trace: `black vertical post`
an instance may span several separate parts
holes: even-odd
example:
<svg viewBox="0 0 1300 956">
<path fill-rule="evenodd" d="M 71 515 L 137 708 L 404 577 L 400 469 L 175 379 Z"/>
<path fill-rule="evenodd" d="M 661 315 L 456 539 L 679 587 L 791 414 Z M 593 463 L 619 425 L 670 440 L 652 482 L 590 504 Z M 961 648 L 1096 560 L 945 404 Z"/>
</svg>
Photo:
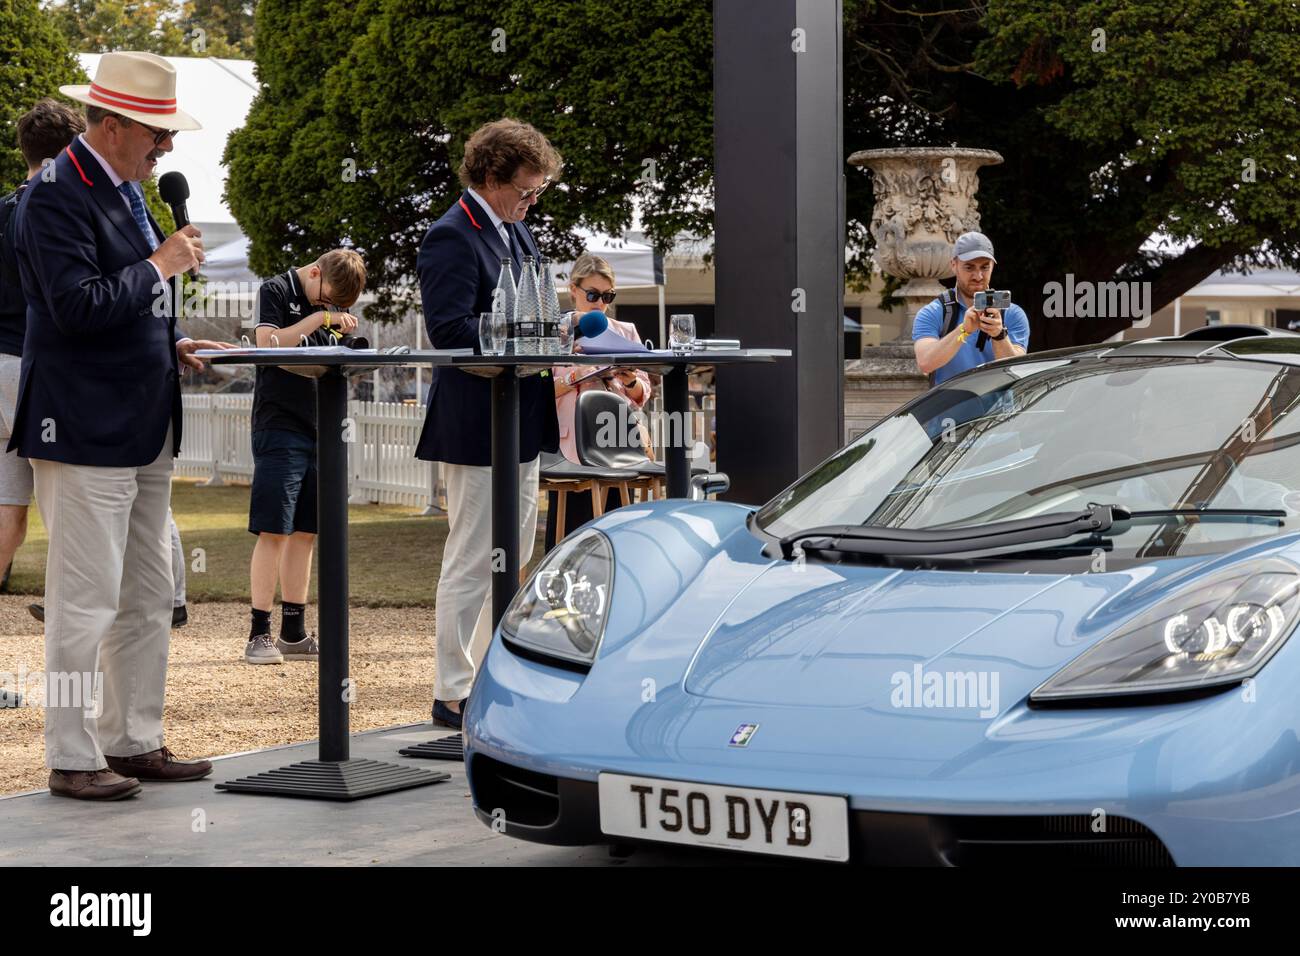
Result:
<svg viewBox="0 0 1300 956">
<path fill-rule="evenodd" d="M 318 606 L 320 641 L 319 679 L 319 755 L 321 761 L 345 761 L 349 759 L 349 706 L 345 696 L 349 657 L 348 636 L 348 578 L 347 449 L 344 432 L 347 407 L 347 379 L 340 368 L 332 368 L 317 381 L 318 447 Z"/>
<path fill-rule="evenodd" d="M 843 345 L 844 167 L 841 66 L 842 0 L 714 0 L 716 327 L 719 336 L 739 338 L 744 347 L 790 348 L 793 360 L 748 367 L 719 367 L 717 412 L 718 466 L 731 477 L 730 500 L 760 504 L 843 444 Z"/>
<path fill-rule="evenodd" d="M 663 376 L 664 408 L 667 420 L 664 432 L 664 442 L 666 489 L 668 497 L 689 497 L 690 469 L 686 448 L 692 437 L 688 428 L 689 414 L 688 404 L 689 400 L 687 366 L 680 364 L 672 366 Z"/>
<path fill-rule="evenodd" d="M 519 490 L 518 483 L 520 446 L 519 431 L 519 380 L 514 366 L 507 366 L 492 380 L 492 478 L 492 555 L 492 623 L 495 630 L 519 586 Z"/>
</svg>

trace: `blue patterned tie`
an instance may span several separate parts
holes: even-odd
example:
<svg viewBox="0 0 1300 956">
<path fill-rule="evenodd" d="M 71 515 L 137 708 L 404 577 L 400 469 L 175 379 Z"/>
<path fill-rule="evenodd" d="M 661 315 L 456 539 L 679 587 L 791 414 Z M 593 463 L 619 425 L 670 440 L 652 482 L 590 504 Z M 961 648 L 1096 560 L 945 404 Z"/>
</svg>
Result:
<svg viewBox="0 0 1300 956">
<path fill-rule="evenodd" d="M 143 201 L 140 195 L 130 182 L 124 181 L 118 186 L 118 190 L 129 200 L 132 215 L 144 236 L 147 244 L 151 251 L 157 250 L 157 241 L 148 220 Z"/>
<path fill-rule="evenodd" d="M 514 262 L 517 274 L 522 275 L 522 263 L 520 251 L 522 247 L 522 243 L 512 223 L 506 222 L 502 222 L 509 238 L 506 244 Z"/>
</svg>

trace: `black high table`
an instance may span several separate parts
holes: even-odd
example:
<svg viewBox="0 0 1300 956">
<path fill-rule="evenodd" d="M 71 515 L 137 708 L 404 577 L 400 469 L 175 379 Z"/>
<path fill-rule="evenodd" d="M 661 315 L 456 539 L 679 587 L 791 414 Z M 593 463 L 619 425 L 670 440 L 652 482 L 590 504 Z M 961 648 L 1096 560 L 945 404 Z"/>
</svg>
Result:
<svg viewBox="0 0 1300 956">
<path fill-rule="evenodd" d="M 492 586 L 492 624 L 495 631 L 519 586 L 519 379 L 559 364 L 634 367 L 663 375 L 664 411 L 678 423 L 678 441 L 665 443 L 665 468 L 668 497 L 688 497 L 691 482 L 684 425 L 688 411 L 688 370 L 692 367 L 763 363 L 791 355 L 789 350 L 737 349 L 676 354 L 635 352 L 599 355 L 525 356 L 481 356 L 466 350 L 423 350 L 392 354 L 281 348 L 198 352 L 199 357 L 217 364 L 272 365 L 317 378 L 319 515 L 318 546 L 320 658 L 319 671 L 320 759 L 216 785 L 219 790 L 346 800 L 449 780 L 448 774 L 348 758 L 348 706 L 344 691 L 348 686 L 347 455 L 342 428 L 347 410 L 347 374 L 360 374 L 382 365 L 448 367 L 491 378 L 492 517 L 491 548 L 505 560 L 494 563 Z M 403 755 L 459 759 L 459 741 L 444 740 L 405 749 Z"/>
<path fill-rule="evenodd" d="M 379 365 L 412 364 L 402 356 L 331 350 L 329 355 L 308 349 L 283 348 L 199 351 L 198 356 L 215 364 L 248 364 L 280 367 L 317 379 L 318 563 L 318 592 L 320 651 L 318 669 L 319 759 L 216 784 L 218 791 L 346 801 L 450 780 L 448 773 L 350 757 L 349 710 L 352 686 L 349 674 L 348 526 L 347 503 L 348 467 L 344 425 L 347 415 L 348 374 L 361 374 Z M 471 354 L 469 350 L 427 353 L 429 360 Z"/>
</svg>

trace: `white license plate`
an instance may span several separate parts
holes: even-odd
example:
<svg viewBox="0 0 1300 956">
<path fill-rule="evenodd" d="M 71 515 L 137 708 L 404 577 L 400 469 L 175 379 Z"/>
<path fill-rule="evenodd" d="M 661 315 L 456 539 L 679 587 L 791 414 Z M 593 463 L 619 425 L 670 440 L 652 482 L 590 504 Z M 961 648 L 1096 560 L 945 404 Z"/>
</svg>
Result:
<svg viewBox="0 0 1300 956">
<path fill-rule="evenodd" d="M 848 811 L 845 797 L 764 790 L 603 773 L 598 776 L 600 823 L 603 834 L 664 842 L 833 861 L 848 861 Z"/>
</svg>

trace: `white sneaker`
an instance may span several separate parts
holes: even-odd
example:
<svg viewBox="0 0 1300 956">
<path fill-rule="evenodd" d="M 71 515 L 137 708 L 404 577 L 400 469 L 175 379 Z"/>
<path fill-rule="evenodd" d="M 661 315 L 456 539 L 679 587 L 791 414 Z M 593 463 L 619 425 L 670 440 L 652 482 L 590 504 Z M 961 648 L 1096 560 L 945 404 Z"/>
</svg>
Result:
<svg viewBox="0 0 1300 956">
<path fill-rule="evenodd" d="M 281 664 L 285 661 L 282 653 L 277 648 L 270 634 L 255 635 L 247 642 L 244 654 L 245 662 L 252 664 Z"/>
</svg>

